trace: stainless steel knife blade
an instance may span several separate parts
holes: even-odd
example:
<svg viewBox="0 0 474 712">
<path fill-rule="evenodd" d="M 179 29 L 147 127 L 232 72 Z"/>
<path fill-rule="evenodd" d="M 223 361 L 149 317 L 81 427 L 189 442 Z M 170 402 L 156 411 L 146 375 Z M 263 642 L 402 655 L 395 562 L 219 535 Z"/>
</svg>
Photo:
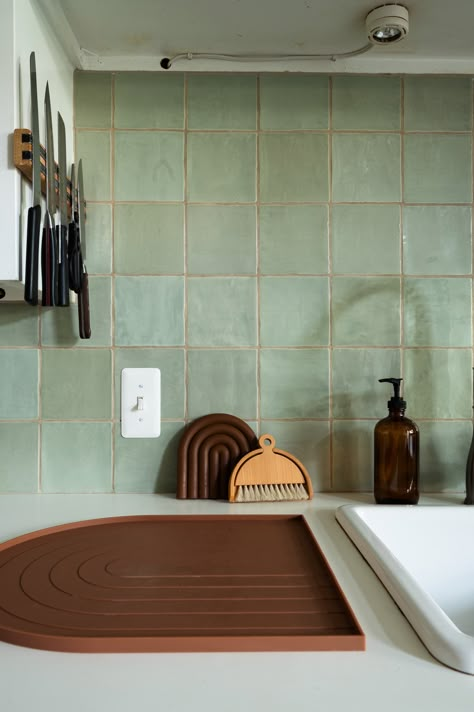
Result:
<svg viewBox="0 0 474 712">
<path fill-rule="evenodd" d="M 85 264 L 86 254 L 86 245 L 85 208 L 85 201 L 83 177 L 82 158 L 78 164 L 78 196 L 79 230 L 80 260 L 81 270 L 81 281 L 78 296 L 79 332 L 81 339 L 87 339 L 91 338 L 90 310 L 89 309 L 89 285 L 87 269 Z"/>
<path fill-rule="evenodd" d="M 84 189 L 83 176 L 82 159 L 80 159 L 78 163 L 78 173 L 77 177 L 78 187 L 78 202 L 79 224 L 80 247 L 83 261 L 85 262 L 86 258 L 86 243 L 85 210 L 85 202 Z"/>
<path fill-rule="evenodd" d="M 58 253 L 56 236 L 54 226 L 54 218 L 56 211 L 55 172 L 53 136 L 49 87 L 47 82 L 45 96 L 46 140 L 46 198 L 47 208 L 45 214 L 41 249 L 42 283 L 43 294 L 42 301 L 43 306 L 55 306 L 57 302 L 57 289 L 58 281 L 57 277 Z"/>
<path fill-rule="evenodd" d="M 35 52 L 30 53 L 30 80 L 31 102 L 31 121 L 32 143 L 32 185 L 33 195 L 32 206 L 40 205 L 41 201 L 41 170 L 40 149 L 39 126 L 38 101 L 37 96 L 37 82 Z"/>
<path fill-rule="evenodd" d="M 46 195 L 47 207 L 50 214 L 51 221 L 54 227 L 54 220 L 57 204 L 55 186 L 55 176 L 54 145 L 49 87 L 49 83 L 46 84 L 45 101 L 46 135 L 46 170 L 47 174 L 46 189 Z"/>
<path fill-rule="evenodd" d="M 59 189 L 59 219 L 60 225 L 67 226 L 67 194 L 66 143 L 65 126 L 61 115 L 58 111 L 58 155 Z"/>
<path fill-rule="evenodd" d="M 38 305 L 38 266 L 41 224 L 41 167 L 38 108 L 35 52 L 31 52 L 30 57 L 30 80 L 31 102 L 32 182 L 32 204 L 28 211 L 26 246 L 25 257 L 24 298 L 26 302 L 32 305 Z"/>
<path fill-rule="evenodd" d="M 73 221 L 74 216 L 77 211 L 77 184 L 75 166 L 73 162 L 71 165 L 71 174 L 70 178 L 71 182 L 71 218 Z"/>
<path fill-rule="evenodd" d="M 72 209 L 71 220 L 69 224 L 68 239 L 69 280 L 70 288 L 78 295 L 81 285 L 81 278 L 82 268 L 79 247 L 79 219 L 78 208 L 77 185 L 77 173 L 74 162 L 71 167 L 71 189 Z"/>
<path fill-rule="evenodd" d="M 68 235 L 67 212 L 67 186 L 66 163 L 66 142 L 65 125 L 60 113 L 58 111 L 58 174 L 59 196 L 59 222 L 56 228 L 56 232 L 58 252 L 58 306 L 69 306 L 69 274 L 68 251 L 67 239 Z"/>
</svg>

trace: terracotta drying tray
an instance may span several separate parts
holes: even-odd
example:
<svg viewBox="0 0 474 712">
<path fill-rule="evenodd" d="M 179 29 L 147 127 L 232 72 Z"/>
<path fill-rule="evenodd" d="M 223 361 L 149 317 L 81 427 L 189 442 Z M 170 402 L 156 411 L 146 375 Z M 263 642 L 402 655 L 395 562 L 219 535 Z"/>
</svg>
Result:
<svg viewBox="0 0 474 712">
<path fill-rule="evenodd" d="M 224 516 L 139 516 L 92 520 L 55 527 L 22 536 L 0 545 L 0 640 L 39 649 L 72 652 L 140 652 L 346 650 L 365 650 L 365 638 L 303 516 L 228 515 Z"/>
</svg>

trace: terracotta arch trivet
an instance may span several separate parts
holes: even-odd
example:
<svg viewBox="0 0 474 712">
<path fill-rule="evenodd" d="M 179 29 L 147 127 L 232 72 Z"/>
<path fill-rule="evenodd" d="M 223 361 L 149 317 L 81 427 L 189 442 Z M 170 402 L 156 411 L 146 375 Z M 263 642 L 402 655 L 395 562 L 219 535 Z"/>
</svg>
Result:
<svg viewBox="0 0 474 712">
<path fill-rule="evenodd" d="M 254 432 L 246 422 L 235 416 L 223 413 L 213 413 L 198 418 L 188 425 L 181 438 L 178 449 L 177 499 L 228 499 L 228 482 L 234 466 L 244 455 L 258 447 L 258 441 Z"/>
</svg>

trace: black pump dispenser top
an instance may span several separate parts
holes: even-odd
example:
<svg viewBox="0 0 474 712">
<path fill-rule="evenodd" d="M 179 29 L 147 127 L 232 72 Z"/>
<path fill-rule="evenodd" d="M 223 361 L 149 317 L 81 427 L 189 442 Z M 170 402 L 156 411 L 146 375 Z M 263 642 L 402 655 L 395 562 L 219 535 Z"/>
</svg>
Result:
<svg viewBox="0 0 474 712">
<path fill-rule="evenodd" d="M 379 382 L 387 382 L 392 384 L 394 389 L 394 396 L 386 403 L 390 411 L 397 410 L 405 410 L 406 406 L 406 401 L 400 397 L 400 384 L 403 379 L 401 378 L 386 378 L 382 379 L 379 379 Z"/>
</svg>

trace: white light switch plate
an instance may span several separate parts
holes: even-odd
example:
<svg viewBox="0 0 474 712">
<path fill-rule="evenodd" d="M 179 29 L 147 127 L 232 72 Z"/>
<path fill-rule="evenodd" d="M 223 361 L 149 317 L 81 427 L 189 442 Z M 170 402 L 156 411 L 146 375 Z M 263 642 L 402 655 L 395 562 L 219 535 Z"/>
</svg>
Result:
<svg viewBox="0 0 474 712">
<path fill-rule="evenodd" d="M 154 438 L 160 436 L 161 414 L 161 374 L 159 369 L 153 368 L 124 368 L 121 373 L 121 433 L 124 438 Z"/>
</svg>

